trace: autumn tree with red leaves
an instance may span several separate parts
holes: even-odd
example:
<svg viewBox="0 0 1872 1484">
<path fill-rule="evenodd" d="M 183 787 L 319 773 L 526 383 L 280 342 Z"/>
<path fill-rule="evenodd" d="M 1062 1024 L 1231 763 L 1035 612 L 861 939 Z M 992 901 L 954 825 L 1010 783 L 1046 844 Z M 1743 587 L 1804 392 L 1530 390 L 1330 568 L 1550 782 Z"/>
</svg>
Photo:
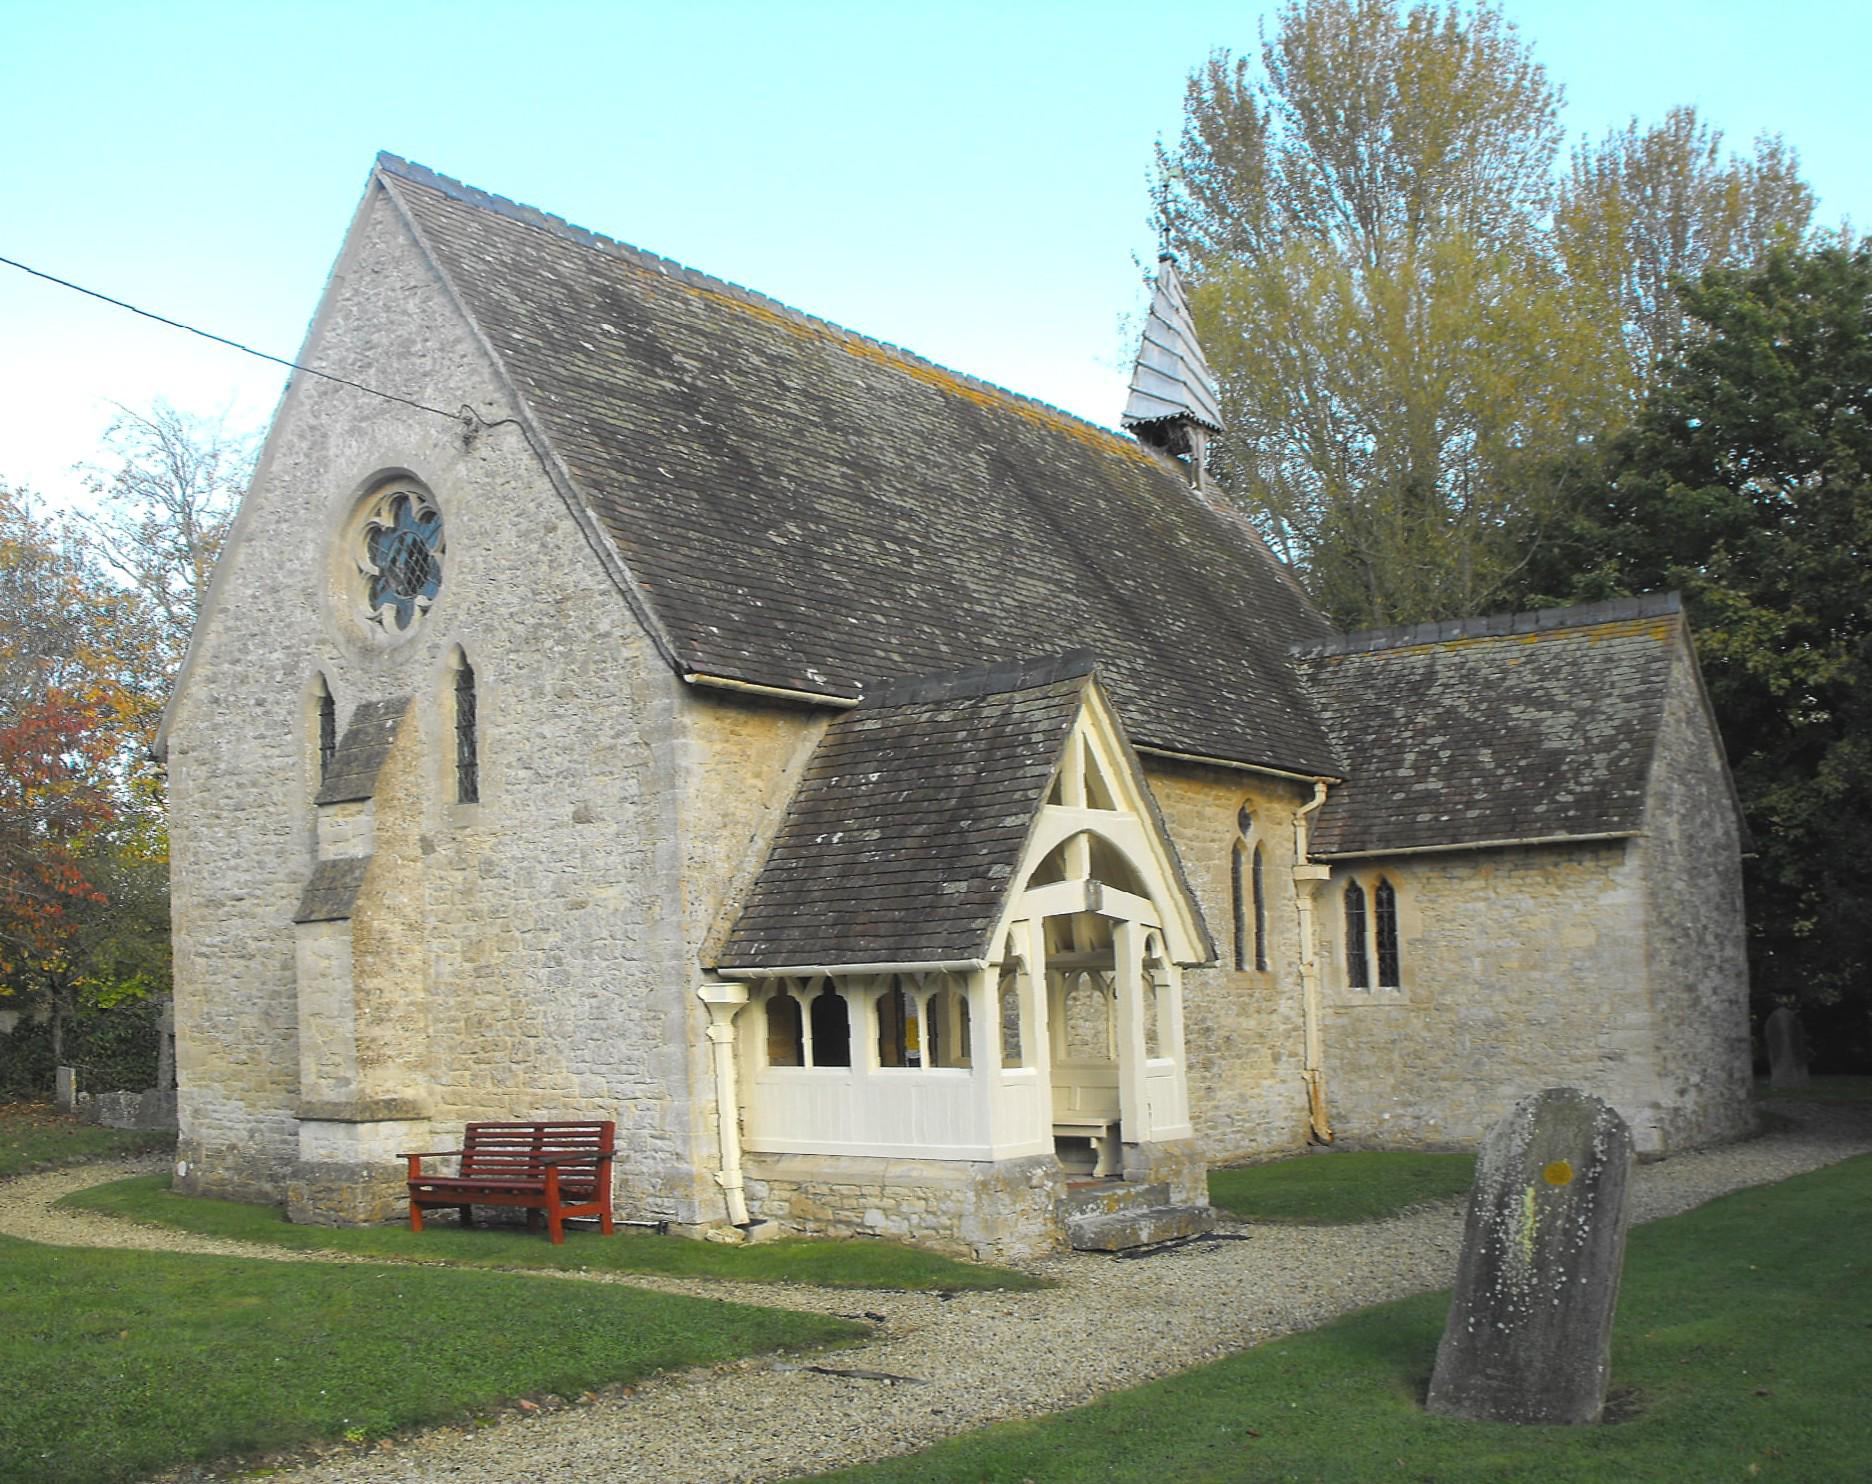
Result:
<svg viewBox="0 0 1872 1484">
<path fill-rule="evenodd" d="M 0 996 L 47 995 L 54 1009 L 54 1040 L 80 970 L 72 949 L 90 910 L 105 903 L 100 862 L 161 848 L 153 782 L 140 746 L 160 702 L 161 679 L 152 670 L 158 639 L 138 598 L 111 580 L 78 527 L 46 518 L 25 493 L 0 485 Z"/>
</svg>

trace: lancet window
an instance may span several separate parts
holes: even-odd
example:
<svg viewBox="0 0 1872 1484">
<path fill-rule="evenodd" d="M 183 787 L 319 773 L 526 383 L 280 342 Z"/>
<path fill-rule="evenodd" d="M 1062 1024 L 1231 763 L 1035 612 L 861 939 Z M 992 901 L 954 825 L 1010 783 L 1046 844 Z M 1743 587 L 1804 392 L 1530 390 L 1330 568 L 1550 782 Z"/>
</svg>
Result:
<svg viewBox="0 0 1872 1484">
<path fill-rule="evenodd" d="M 1343 894 L 1345 925 L 1346 980 L 1348 988 L 1365 990 L 1375 987 L 1392 991 L 1401 987 L 1401 942 L 1396 888 L 1388 878 L 1381 876 L 1372 881 L 1370 891 L 1356 879 L 1347 881 Z"/>
<path fill-rule="evenodd" d="M 479 801 L 479 748 L 477 702 L 475 673 L 465 655 L 459 655 L 453 685 L 455 749 L 456 795 L 458 803 L 473 803 Z"/>
<path fill-rule="evenodd" d="M 1371 985 L 1368 945 L 1367 896 L 1358 881 L 1347 881 L 1343 896 L 1345 928 L 1345 946 L 1348 987 L 1356 989 L 1369 989 Z"/>
<path fill-rule="evenodd" d="M 1237 836 L 1231 853 L 1231 887 L 1234 934 L 1234 967 L 1238 970 L 1266 971 L 1268 967 L 1267 918 L 1263 850 L 1254 833 L 1254 820 L 1250 809 L 1245 803 L 1237 813 Z"/>
<path fill-rule="evenodd" d="M 317 676 L 315 696 L 318 758 L 317 779 L 322 784 L 328 777 L 338 744 L 335 700 L 323 675 Z"/>
</svg>

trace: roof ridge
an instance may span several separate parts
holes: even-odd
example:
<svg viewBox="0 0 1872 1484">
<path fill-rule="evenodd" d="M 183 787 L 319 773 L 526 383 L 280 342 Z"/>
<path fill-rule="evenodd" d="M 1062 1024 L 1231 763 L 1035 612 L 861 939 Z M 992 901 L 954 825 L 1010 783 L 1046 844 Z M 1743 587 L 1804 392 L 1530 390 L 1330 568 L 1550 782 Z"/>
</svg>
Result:
<svg viewBox="0 0 1872 1484">
<path fill-rule="evenodd" d="M 941 701 L 976 698 L 1040 688 L 1096 673 L 1097 655 L 1089 648 L 1077 648 L 1051 655 L 1012 660 L 958 671 L 910 678 L 885 684 L 861 703 L 860 711 Z"/>
<path fill-rule="evenodd" d="M 715 292 L 790 320 L 806 328 L 833 333 L 874 347 L 967 385 L 1043 411 L 1111 439 L 1119 447 L 1141 451 L 1144 446 L 1121 431 L 1104 426 L 1048 402 L 937 362 L 895 343 L 864 334 L 734 282 L 586 228 L 538 208 L 478 188 L 386 151 L 377 153 L 375 170 L 432 189 L 458 202 L 484 210 L 685 283 L 694 288 Z"/>
<path fill-rule="evenodd" d="M 1314 658 L 1361 653 L 1478 638 L 1511 636 L 1676 615 L 1682 612 L 1680 594 L 1674 590 L 1557 608 L 1502 613 L 1343 633 L 1318 643 L 1290 646 L 1290 654 L 1297 658 Z"/>
</svg>

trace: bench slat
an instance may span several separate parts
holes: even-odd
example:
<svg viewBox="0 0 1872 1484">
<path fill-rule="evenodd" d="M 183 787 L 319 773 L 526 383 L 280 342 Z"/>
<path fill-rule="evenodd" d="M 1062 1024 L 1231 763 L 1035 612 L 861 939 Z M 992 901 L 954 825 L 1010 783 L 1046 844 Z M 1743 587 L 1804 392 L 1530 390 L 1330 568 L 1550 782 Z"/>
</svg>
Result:
<svg viewBox="0 0 1872 1484">
<path fill-rule="evenodd" d="M 454 1176 L 425 1175 L 420 1160 L 434 1154 L 410 1154 L 408 1187 L 411 1230 L 421 1231 L 424 1207 L 457 1205 L 467 1222 L 472 1205 L 510 1205 L 543 1212 L 554 1244 L 563 1243 L 563 1217 L 595 1214 L 605 1235 L 613 1233 L 610 1164 L 614 1157 L 615 1123 L 594 1121 L 482 1122 L 467 1124 Z"/>
</svg>

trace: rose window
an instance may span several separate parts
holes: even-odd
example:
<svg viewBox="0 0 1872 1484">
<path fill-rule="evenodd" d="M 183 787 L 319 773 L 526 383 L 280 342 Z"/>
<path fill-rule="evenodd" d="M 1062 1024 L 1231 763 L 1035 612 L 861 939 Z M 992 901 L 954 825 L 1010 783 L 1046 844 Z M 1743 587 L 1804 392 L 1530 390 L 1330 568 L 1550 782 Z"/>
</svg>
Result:
<svg viewBox="0 0 1872 1484">
<path fill-rule="evenodd" d="M 358 565 L 366 580 L 365 609 L 367 618 L 393 636 L 403 634 L 434 604 L 442 582 L 445 543 L 442 517 L 431 496 L 424 492 L 401 488 L 386 492 L 373 505 L 363 519 Z"/>
</svg>

